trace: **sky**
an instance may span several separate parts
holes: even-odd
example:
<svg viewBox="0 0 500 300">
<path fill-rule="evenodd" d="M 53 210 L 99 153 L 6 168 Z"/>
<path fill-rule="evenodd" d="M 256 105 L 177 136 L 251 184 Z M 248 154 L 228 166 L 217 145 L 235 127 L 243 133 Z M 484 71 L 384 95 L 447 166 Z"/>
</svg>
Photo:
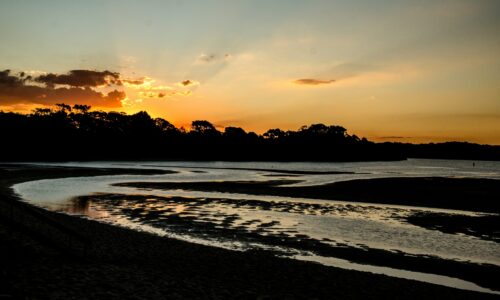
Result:
<svg viewBox="0 0 500 300">
<path fill-rule="evenodd" d="M 0 0 L 0 111 L 30 112 L 33 108 L 59 103 L 91 105 L 95 109 L 121 111 L 132 113 L 145 110 L 152 116 L 165 118 L 177 126 L 189 127 L 192 120 L 208 120 L 218 127 L 236 126 L 261 134 L 271 127 L 296 130 L 303 125 L 318 123 L 344 126 L 350 133 L 377 141 L 428 142 L 455 141 L 500 144 L 500 0 L 409 1 L 368 0 L 362 1 L 229 0 L 186 1 L 76 0 L 52 1 Z"/>
</svg>

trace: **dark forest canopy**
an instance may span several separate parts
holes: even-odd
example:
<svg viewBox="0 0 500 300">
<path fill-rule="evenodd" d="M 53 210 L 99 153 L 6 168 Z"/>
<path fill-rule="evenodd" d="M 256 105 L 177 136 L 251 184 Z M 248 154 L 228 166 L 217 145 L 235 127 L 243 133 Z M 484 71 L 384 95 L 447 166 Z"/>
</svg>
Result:
<svg viewBox="0 0 500 300">
<path fill-rule="evenodd" d="M 401 160 L 409 157 L 434 158 L 500 160 L 500 146 L 493 146 L 459 142 L 452 142 L 435 144 L 375 143 L 348 133 L 344 127 L 334 125 L 314 124 L 302 127 L 296 131 L 285 131 L 277 128 L 269 130 L 261 135 L 236 127 L 227 127 L 221 132 L 209 121 L 201 120 L 193 121 L 190 130 L 178 128 L 162 118 L 153 118 L 143 111 L 132 115 L 118 112 L 91 111 L 91 106 L 58 104 L 55 109 L 45 108 L 37 108 L 30 114 L 0 112 L 1 161 L 68 160 L 150 160 L 158 159 L 179 160 L 292 161 L 354 161 L 377 160 Z"/>
</svg>

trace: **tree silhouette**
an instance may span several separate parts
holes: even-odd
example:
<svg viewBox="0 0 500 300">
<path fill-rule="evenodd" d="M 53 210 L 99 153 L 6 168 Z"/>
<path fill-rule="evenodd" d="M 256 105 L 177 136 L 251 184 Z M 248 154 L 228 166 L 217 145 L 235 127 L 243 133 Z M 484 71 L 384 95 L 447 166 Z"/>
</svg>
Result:
<svg viewBox="0 0 500 300">
<path fill-rule="evenodd" d="M 60 102 L 53 108 L 35 108 L 31 114 L 25 114 L 0 112 L 0 135 L 2 139 L 1 155 L 3 161 L 47 160 L 148 159 L 222 160 L 331 161 L 388 160 L 403 159 L 410 157 L 500 160 L 500 147 L 454 142 L 435 144 L 374 143 L 364 138 L 349 134 L 344 127 L 336 125 L 315 124 L 300 127 L 297 131 L 284 131 L 278 128 L 270 129 L 261 135 L 236 127 L 226 127 L 222 133 L 211 123 L 205 120 L 197 120 L 192 122 L 190 131 L 178 128 L 163 118 L 152 118 L 148 113 L 143 111 L 130 115 L 119 112 L 92 111 L 90 106 L 77 104 L 72 107 Z"/>
<path fill-rule="evenodd" d="M 80 112 L 78 113 L 86 114 L 91 108 L 91 106 L 89 105 L 84 105 L 76 104 L 73 106 L 73 110 Z"/>
<path fill-rule="evenodd" d="M 274 129 L 270 129 L 266 132 L 263 135 L 264 138 L 269 139 L 279 139 L 284 137 L 287 135 L 286 132 L 285 132 L 278 128 Z"/>
<path fill-rule="evenodd" d="M 191 131 L 194 133 L 205 135 L 211 135 L 219 133 L 213 124 L 205 120 L 197 120 L 192 122 L 191 127 Z"/>
</svg>

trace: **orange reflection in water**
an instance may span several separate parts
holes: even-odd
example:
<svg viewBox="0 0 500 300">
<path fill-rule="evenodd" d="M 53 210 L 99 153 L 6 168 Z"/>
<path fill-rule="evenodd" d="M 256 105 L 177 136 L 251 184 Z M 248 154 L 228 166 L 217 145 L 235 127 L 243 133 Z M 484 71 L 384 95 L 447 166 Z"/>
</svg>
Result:
<svg viewBox="0 0 500 300">
<path fill-rule="evenodd" d="M 91 218 L 97 218 L 97 219 L 109 217 L 109 213 L 104 210 L 97 210 L 94 208 L 95 204 L 93 204 L 91 200 L 78 198 L 75 198 L 70 200 L 68 205 L 62 210 L 70 214 L 87 216 Z"/>
</svg>

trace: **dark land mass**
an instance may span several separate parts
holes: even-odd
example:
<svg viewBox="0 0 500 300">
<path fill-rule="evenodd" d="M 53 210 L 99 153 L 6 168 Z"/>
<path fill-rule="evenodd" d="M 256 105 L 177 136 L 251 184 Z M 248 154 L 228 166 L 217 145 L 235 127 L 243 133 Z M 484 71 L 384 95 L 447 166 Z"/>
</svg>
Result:
<svg viewBox="0 0 500 300">
<path fill-rule="evenodd" d="M 411 215 L 405 218 L 408 223 L 428 229 L 437 230 L 446 233 L 455 234 L 459 233 L 462 234 L 474 236 L 482 239 L 489 240 L 500 243 L 500 215 L 471 216 L 463 215 L 454 215 L 438 213 L 420 212 Z"/>
<path fill-rule="evenodd" d="M 129 186 L 141 188 L 160 189 L 178 189 L 202 191 L 210 191 L 256 195 L 268 195 L 294 197 L 361 202 L 429 207 L 483 212 L 500 213 L 500 181 L 491 179 L 452 178 L 434 177 L 414 177 L 412 178 L 381 178 L 345 181 L 313 186 L 282 186 L 286 184 L 301 182 L 297 180 L 245 181 L 204 182 L 146 182 L 124 183 L 116 184 L 120 186 Z"/>
<path fill-rule="evenodd" d="M 268 202 L 270 201 L 215 198 L 162 197 L 149 195 L 100 194 L 80 197 L 76 200 L 81 207 L 87 206 L 89 202 L 97 203 L 101 206 L 107 206 L 111 210 L 120 210 L 122 215 L 126 215 L 129 219 L 158 228 L 176 232 L 181 235 L 185 234 L 205 239 L 209 238 L 220 241 L 237 241 L 248 244 L 254 243 L 303 251 L 326 257 L 335 257 L 358 263 L 381 266 L 453 277 L 476 283 L 480 286 L 500 290 L 500 284 L 496 278 L 500 278 L 500 267 L 489 264 L 477 264 L 448 260 L 429 255 L 412 255 L 398 251 L 392 251 L 380 249 L 372 249 L 366 246 L 352 247 L 342 243 L 337 243 L 333 245 L 331 240 L 318 240 L 302 234 L 288 234 L 282 231 L 278 233 L 273 232 L 273 228 L 282 226 L 279 221 L 250 220 L 256 229 L 248 230 L 247 226 L 243 225 L 236 227 L 231 225 L 240 218 L 237 214 L 226 214 L 219 212 L 216 217 L 210 217 L 209 213 L 203 213 L 204 206 L 222 205 L 236 209 L 241 208 L 259 210 L 285 211 L 291 213 L 308 211 L 308 215 L 328 213 L 332 209 L 340 211 L 351 210 L 348 206 L 340 208 L 326 207 L 308 203 Z M 174 207 L 180 203 L 187 208 L 185 212 L 177 213 Z M 276 250 L 277 255 L 287 255 L 287 252 Z M 193 215 L 194 209 L 201 213 Z M 165 208 L 164 204 L 169 204 L 170 208 Z"/>
<path fill-rule="evenodd" d="M 334 298 L 349 299 L 367 298 L 374 299 L 498 299 L 498 296 L 459 290 L 430 284 L 361 272 L 352 271 L 275 257 L 267 252 L 238 252 L 192 244 L 147 234 L 40 209 L 19 201 L 9 187 L 15 183 L 30 180 L 71 176 L 87 176 L 102 173 L 133 174 L 144 170 L 98 170 L 78 168 L 59 168 L 31 169 L 26 167 L 10 168 L 0 171 L 0 256 L 2 268 L 0 275 L 0 293 L 4 299 L 194 299 L 253 299 L 257 298 L 302 299 L 330 299 Z"/>
<path fill-rule="evenodd" d="M 394 143 L 376 143 L 349 133 L 344 127 L 335 125 L 314 124 L 295 130 L 270 129 L 261 135 L 236 127 L 226 127 L 222 133 L 212 124 L 205 120 L 193 121 L 189 131 L 176 127 L 166 120 L 159 118 L 153 118 L 143 111 L 132 115 L 116 112 L 90 111 L 90 106 L 57 104 L 57 109 L 41 108 L 36 109 L 30 114 L 0 112 L 0 135 L 4 146 L 0 151 L 2 161 L 27 161 L 108 160 L 213 160 L 236 161 L 368 161 L 401 160 L 412 158 L 467 159 L 480 160 L 500 160 L 500 146 L 482 145 L 463 142 L 454 142 L 422 144 Z"/>
<path fill-rule="evenodd" d="M 254 168 L 242 168 L 220 167 L 202 167 L 194 166 L 196 167 L 182 166 L 174 166 L 176 165 L 169 166 L 161 165 L 163 166 L 155 165 L 143 165 L 149 167 L 158 167 L 167 168 L 171 167 L 175 168 L 200 169 L 204 169 L 227 170 L 239 170 L 258 171 L 265 172 L 282 174 L 297 175 L 330 175 L 351 174 L 355 174 L 355 172 L 337 171 L 318 171 L 296 170 L 276 169 Z M 364 174 L 362 173 L 356 173 L 359 174 Z M 200 172 L 199 170 L 195 172 Z"/>
</svg>

